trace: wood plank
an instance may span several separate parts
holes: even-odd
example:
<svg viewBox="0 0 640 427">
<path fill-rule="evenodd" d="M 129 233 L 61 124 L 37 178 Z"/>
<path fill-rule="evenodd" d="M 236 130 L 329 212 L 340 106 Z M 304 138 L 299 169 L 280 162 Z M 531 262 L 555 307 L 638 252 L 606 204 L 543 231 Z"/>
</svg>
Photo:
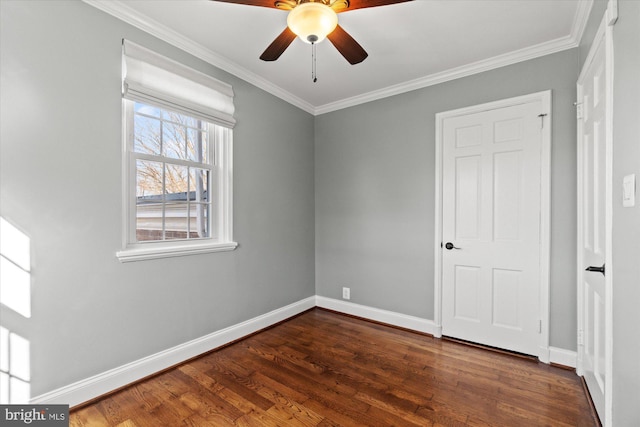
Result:
<svg viewBox="0 0 640 427">
<path fill-rule="evenodd" d="M 108 420 L 98 409 L 96 405 L 92 405 L 83 408 L 70 414 L 70 427 L 81 427 L 90 426 L 103 427 L 107 427 L 112 425 Z"/>
<path fill-rule="evenodd" d="M 100 399 L 85 407 L 72 409 L 69 424 L 75 427 L 91 426 L 154 427 L 165 425 L 178 426 L 347 426 L 475 426 L 518 425 L 597 426 L 579 378 L 574 372 L 503 353 L 427 336 L 319 309 L 314 309 L 275 326 Z"/>
</svg>

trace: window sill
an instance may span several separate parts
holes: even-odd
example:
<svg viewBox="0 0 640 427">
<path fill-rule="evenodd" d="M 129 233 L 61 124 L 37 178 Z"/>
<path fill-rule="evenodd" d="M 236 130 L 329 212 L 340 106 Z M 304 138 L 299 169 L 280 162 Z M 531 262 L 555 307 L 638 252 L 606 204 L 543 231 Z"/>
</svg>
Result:
<svg viewBox="0 0 640 427">
<path fill-rule="evenodd" d="M 148 260 L 191 255 L 234 250 L 239 244 L 235 242 L 208 242 L 206 243 L 188 244 L 176 245 L 178 244 L 167 245 L 163 244 L 155 245 L 142 245 L 125 249 L 116 253 L 117 257 L 121 263 Z"/>
</svg>

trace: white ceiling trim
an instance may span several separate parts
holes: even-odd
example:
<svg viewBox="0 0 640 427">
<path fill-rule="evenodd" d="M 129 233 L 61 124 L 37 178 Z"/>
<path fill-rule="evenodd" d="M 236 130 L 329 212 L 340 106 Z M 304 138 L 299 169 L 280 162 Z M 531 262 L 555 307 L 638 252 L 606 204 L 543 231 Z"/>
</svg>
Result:
<svg viewBox="0 0 640 427">
<path fill-rule="evenodd" d="M 593 6 L 594 0 L 581 0 L 579 4 L 574 17 L 574 21 L 572 27 L 571 35 L 574 39 L 576 46 L 580 44 L 585 29 L 587 25 L 591 10 Z"/>
<path fill-rule="evenodd" d="M 581 0 L 575 14 L 570 35 L 523 49 L 451 69 L 335 102 L 319 106 L 315 106 L 248 70 L 208 49 L 203 46 L 129 7 L 122 0 L 82 0 L 86 3 L 201 59 L 214 66 L 232 74 L 313 115 L 319 115 L 426 87 L 543 56 L 579 46 L 594 0 Z"/>
</svg>

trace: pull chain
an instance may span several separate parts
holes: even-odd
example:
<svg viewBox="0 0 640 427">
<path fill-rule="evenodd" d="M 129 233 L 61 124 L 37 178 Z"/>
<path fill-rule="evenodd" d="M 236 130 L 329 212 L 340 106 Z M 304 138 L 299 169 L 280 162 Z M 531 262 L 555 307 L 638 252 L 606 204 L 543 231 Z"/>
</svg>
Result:
<svg viewBox="0 0 640 427">
<path fill-rule="evenodd" d="M 317 82 L 317 78 L 316 61 L 316 44 L 311 42 L 312 46 L 312 80 L 315 84 Z"/>
</svg>

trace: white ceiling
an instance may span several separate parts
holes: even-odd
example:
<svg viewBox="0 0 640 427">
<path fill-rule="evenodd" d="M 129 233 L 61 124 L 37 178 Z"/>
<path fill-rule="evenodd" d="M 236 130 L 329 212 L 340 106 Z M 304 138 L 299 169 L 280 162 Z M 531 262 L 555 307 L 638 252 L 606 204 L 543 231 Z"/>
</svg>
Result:
<svg viewBox="0 0 640 427">
<path fill-rule="evenodd" d="M 287 11 L 204 0 L 83 0 L 88 3 L 240 77 L 313 114 L 319 114 L 559 51 L 578 46 L 593 0 L 419 0 L 387 6 L 355 10 L 339 14 L 339 24 L 369 52 L 369 57 L 360 64 L 350 65 L 327 40 L 317 46 L 317 84 L 311 81 L 311 46 L 296 39 L 276 62 L 259 61 L 260 54 L 286 26 Z"/>
</svg>

